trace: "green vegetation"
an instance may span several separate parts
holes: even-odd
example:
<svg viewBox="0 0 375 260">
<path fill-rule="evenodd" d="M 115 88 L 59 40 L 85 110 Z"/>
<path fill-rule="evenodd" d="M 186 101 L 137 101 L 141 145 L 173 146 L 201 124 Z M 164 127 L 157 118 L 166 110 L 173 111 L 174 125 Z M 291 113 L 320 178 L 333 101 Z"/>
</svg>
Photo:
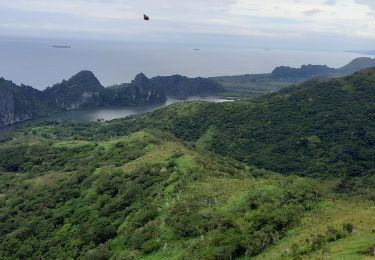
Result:
<svg viewBox="0 0 375 260">
<path fill-rule="evenodd" d="M 195 102 L 173 105 L 152 113 L 108 122 L 89 123 L 53 122 L 35 124 L 14 129 L 0 145 L 0 259 L 7 259 L 288 259 L 370 259 L 370 252 L 375 243 L 375 195 L 374 191 L 375 155 L 375 77 L 375 70 L 366 70 L 346 78 L 335 80 L 315 80 L 257 100 L 222 103 Z"/>
<path fill-rule="evenodd" d="M 253 98 L 262 96 L 279 90 L 290 86 L 297 83 L 297 81 L 290 79 L 282 79 L 272 78 L 270 74 L 258 74 L 254 75 L 227 76 L 211 78 L 224 86 L 224 92 L 219 94 L 222 96 L 227 97 L 249 98 Z"/>
</svg>

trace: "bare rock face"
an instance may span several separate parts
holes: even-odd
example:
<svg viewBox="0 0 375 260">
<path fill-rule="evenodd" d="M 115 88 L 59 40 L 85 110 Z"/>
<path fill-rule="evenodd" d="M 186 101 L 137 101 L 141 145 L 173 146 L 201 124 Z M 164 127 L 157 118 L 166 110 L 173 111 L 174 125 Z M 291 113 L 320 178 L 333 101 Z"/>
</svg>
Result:
<svg viewBox="0 0 375 260">
<path fill-rule="evenodd" d="M 23 86 L 18 86 L 14 84 L 10 81 L 0 78 L 0 127 L 2 127 L 33 118 L 35 102 L 41 99 L 40 92 L 30 87 L 22 85 Z"/>
<path fill-rule="evenodd" d="M 137 75 L 131 83 L 107 88 L 104 88 L 92 72 L 88 71 L 81 71 L 69 79 L 40 91 L 24 85 L 18 86 L 10 81 L 4 79 L 0 79 L 0 127 L 2 127 L 19 122 L 37 117 L 42 117 L 57 112 L 108 105 L 113 106 L 120 106 L 139 105 L 163 103 L 167 100 L 167 96 L 177 97 L 182 99 L 196 95 L 213 94 L 223 90 L 223 86 L 212 80 L 200 78 L 192 79 L 178 75 L 167 77 L 158 77 L 150 79 L 142 73 Z"/>
<path fill-rule="evenodd" d="M 132 82 L 131 84 L 130 91 L 132 92 L 132 96 L 134 99 L 138 99 L 142 100 L 147 103 L 155 103 L 162 102 L 166 100 L 165 93 L 163 89 L 159 88 L 148 78 L 142 73 L 139 73 Z"/>
<path fill-rule="evenodd" d="M 108 105 L 114 106 L 119 105 L 139 105 L 166 102 L 166 97 L 163 90 L 156 87 L 144 74 L 140 74 L 135 78 L 131 84 L 125 84 L 116 88 L 104 88 L 92 72 L 88 71 L 82 71 L 72 77 L 42 91 L 37 90 L 31 87 L 23 85 L 19 86 L 2 78 L 0 80 L 0 127 L 2 127 L 26 120 L 45 116 L 52 113 L 71 110 L 75 110 L 88 107 L 94 107 Z"/>
<path fill-rule="evenodd" d="M 104 88 L 99 81 L 92 72 L 88 71 L 82 71 L 72 77 L 67 81 L 63 81 L 60 83 L 56 84 L 52 87 L 46 89 L 43 93 L 45 96 L 48 103 L 49 107 L 54 108 L 56 107 L 65 110 L 75 110 L 83 107 L 92 106 L 96 106 L 100 104 L 100 94 Z"/>
<path fill-rule="evenodd" d="M 131 83 L 118 85 L 116 86 L 106 88 L 101 94 L 102 105 L 140 105 L 162 103 L 166 101 L 166 96 L 163 90 L 159 88 L 148 78 L 142 73 L 137 75 Z"/>
</svg>

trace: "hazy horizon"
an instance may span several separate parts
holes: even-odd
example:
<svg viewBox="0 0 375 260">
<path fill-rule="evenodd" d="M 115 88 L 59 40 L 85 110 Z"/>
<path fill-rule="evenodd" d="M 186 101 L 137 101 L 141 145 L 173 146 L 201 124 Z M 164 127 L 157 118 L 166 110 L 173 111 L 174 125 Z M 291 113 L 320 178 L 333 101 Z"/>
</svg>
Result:
<svg viewBox="0 0 375 260">
<path fill-rule="evenodd" d="M 130 82 L 138 73 L 145 73 L 148 77 L 173 75 L 178 74 L 190 77 L 205 77 L 265 73 L 270 73 L 276 66 L 284 66 L 299 67 L 305 64 L 325 65 L 337 68 L 345 65 L 355 58 L 362 57 L 375 57 L 374 55 L 363 55 L 351 52 L 323 51 L 276 49 L 233 48 L 227 47 L 211 47 L 199 46 L 199 51 L 192 50 L 197 47 L 186 44 L 177 46 L 160 44 L 153 45 L 115 42 L 109 42 L 61 40 L 9 40 L 0 42 L 0 55 L 4 61 L 0 65 L 0 76 L 19 84 L 26 84 L 39 89 L 43 89 L 70 77 L 82 70 L 89 70 L 93 72 L 104 86 Z M 71 49 L 64 49 L 52 48 L 53 45 L 71 45 Z"/>
</svg>

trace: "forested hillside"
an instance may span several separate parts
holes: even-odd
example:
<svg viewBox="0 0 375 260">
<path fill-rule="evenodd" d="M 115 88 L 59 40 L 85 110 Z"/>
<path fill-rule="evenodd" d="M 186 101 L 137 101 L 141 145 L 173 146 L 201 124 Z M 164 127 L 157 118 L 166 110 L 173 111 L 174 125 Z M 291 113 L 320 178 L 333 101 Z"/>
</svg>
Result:
<svg viewBox="0 0 375 260">
<path fill-rule="evenodd" d="M 7 259 L 193 259 L 370 259 L 375 243 L 375 188 L 375 69 L 367 69 L 345 78 L 321 80 L 317 79 L 256 100 L 221 103 L 195 102 L 176 104 L 152 113 L 107 122 L 89 123 L 53 122 L 33 124 L 15 129 L 0 145 L 0 258 Z"/>
<path fill-rule="evenodd" d="M 368 69 L 347 77 L 339 79 L 316 79 L 257 100 L 232 102 L 217 104 L 206 102 L 196 102 L 181 104 L 176 104 L 149 114 L 116 120 L 103 125 L 97 125 L 94 132 L 89 133 L 108 136 L 125 134 L 134 130 L 145 128 L 156 128 L 171 132 L 176 136 L 184 140 L 194 142 L 198 145 L 219 154 L 245 162 L 254 164 L 260 167 L 284 173 L 295 173 L 311 176 L 317 175 L 340 176 L 345 175 L 362 176 L 374 170 L 375 88 L 375 69 Z"/>
</svg>

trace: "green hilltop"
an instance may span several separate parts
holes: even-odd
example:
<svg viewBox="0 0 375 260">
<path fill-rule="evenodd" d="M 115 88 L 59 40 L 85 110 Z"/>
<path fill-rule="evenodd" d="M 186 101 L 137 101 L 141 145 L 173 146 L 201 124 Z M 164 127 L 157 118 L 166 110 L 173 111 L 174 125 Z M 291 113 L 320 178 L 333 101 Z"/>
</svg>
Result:
<svg viewBox="0 0 375 260">
<path fill-rule="evenodd" d="M 0 258 L 7 259 L 236 259 L 371 259 L 371 250 L 375 245 L 375 117 L 375 69 L 367 69 L 347 77 L 338 79 L 315 79 L 258 99 L 215 104 L 207 102 L 189 102 L 170 106 L 151 113 L 107 122 L 89 123 L 51 122 L 34 124 L 17 128 L 0 144 Z"/>
</svg>

